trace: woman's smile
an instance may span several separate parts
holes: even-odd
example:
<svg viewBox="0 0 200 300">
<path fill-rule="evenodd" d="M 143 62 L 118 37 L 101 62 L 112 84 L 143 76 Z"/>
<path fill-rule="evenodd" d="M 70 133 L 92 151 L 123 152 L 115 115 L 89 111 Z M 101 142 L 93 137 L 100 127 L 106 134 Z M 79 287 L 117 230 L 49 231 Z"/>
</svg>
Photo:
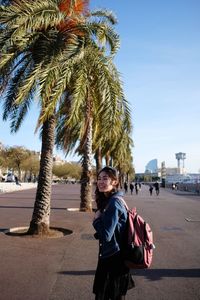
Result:
<svg viewBox="0 0 200 300">
<path fill-rule="evenodd" d="M 97 184 L 98 188 L 100 192 L 108 192 L 112 191 L 113 187 L 113 181 L 105 172 L 101 172 L 99 176 L 98 175 Z"/>
</svg>

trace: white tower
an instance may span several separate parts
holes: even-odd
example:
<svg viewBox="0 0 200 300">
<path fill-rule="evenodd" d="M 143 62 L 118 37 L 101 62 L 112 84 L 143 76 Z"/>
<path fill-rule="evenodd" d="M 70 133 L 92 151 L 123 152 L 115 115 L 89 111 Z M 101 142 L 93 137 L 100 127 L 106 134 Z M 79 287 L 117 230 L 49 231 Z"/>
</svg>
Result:
<svg viewBox="0 0 200 300">
<path fill-rule="evenodd" d="M 176 153 L 175 155 L 177 160 L 177 166 L 179 170 L 180 173 L 184 173 L 184 170 L 185 166 L 184 161 L 186 158 L 186 153 L 178 152 L 180 153 Z M 182 161 L 182 165 L 181 163 Z"/>
</svg>

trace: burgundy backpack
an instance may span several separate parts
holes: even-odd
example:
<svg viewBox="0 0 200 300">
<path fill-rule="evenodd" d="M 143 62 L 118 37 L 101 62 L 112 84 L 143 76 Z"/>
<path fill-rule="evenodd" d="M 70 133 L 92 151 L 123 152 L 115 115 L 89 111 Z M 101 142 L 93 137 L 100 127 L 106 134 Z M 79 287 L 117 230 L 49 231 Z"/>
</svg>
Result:
<svg viewBox="0 0 200 300">
<path fill-rule="evenodd" d="M 126 228 L 122 244 L 122 252 L 125 260 L 125 264 L 131 269 L 141 269 L 148 268 L 151 266 L 153 255 L 153 250 L 155 247 L 153 243 L 153 234 L 149 224 L 145 222 L 143 218 L 137 213 L 136 208 L 129 209 L 126 203 L 123 198 L 119 198 L 123 203 L 126 207 L 128 216 L 127 219 Z"/>
</svg>

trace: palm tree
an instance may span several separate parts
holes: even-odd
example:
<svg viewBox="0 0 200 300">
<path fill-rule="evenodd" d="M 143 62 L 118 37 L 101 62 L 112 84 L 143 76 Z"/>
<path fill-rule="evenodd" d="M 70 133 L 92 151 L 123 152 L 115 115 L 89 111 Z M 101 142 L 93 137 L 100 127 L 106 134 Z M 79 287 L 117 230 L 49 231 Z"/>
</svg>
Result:
<svg viewBox="0 0 200 300">
<path fill-rule="evenodd" d="M 0 19 L 1 25 L 0 37 L 1 51 L 1 61 L 0 65 L 2 74 L 0 79 L 4 93 L 4 112 L 3 116 L 4 120 L 10 118 L 11 122 L 11 131 L 16 132 L 19 128 L 33 100 L 33 96 L 37 89 L 41 110 L 38 122 L 38 127 L 42 126 L 42 142 L 40 168 L 38 184 L 33 214 L 29 229 L 29 234 L 48 234 L 49 230 L 50 205 L 52 173 L 52 164 L 54 141 L 54 135 L 56 120 L 55 114 L 56 104 L 66 86 L 66 79 L 67 75 L 71 70 L 74 58 L 78 60 L 78 55 L 83 47 L 83 41 L 74 28 L 74 16 L 70 17 L 61 11 L 58 1 L 34 1 L 36 2 L 19 1 L 15 0 L 10 6 L 5 7 L 1 7 L 1 15 Z M 73 22 L 73 28 L 70 22 Z M 66 25 L 63 30 L 63 24 Z"/>
<path fill-rule="evenodd" d="M 131 136 L 132 132 L 132 128 L 131 121 L 129 113 L 127 113 L 124 117 L 120 134 L 118 136 L 117 140 L 113 141 L 113 147 L 110 147 L 109 154 L 114 166 L 119 170 L 120 176 L 123 176 L 124 172 L 128 174 L 130 169 L 132 169 L 132 154 L 133 141 Z"/>
<path fill-rule="evenodd" d="M 121 100 L 121 113 L 114 127 L 112 128 L 104 134 L 102 134 L 100 129 L 94 142 L 95 148 L 95 153 L 100 162 L 102 158 L 105 158 L 106 165 L 117 166 L 116 159 L 119 161 L 122 160 L 123 162 L 126 158 L 126 153 L 131 152 L 131 148 L 133 144 L 131 137 L 132 130 L 131 119 L 130 109 L 129 104 L 124 97 Z M 120 149 L 124 149 L 122 155 L 120 155 L 121 151 Z M 97 171 L 98 173 L 98 168 Z"/>
<path fill-rule="evenodd" d="M 122 138 L 119 142 L 118 146 L 111 154 L 113 161 L 113 163 L 118 170 L 119 171 L 120 185 L 122 187 L 123 182 L 129 180 L 129 174 L 131 174 L 133 169 L 132 158 L 131 149 L 133 145 L 132 139 L 126 134 L 124 134 Z"/>
<path fill-rule="evenodd" d="M 62 149 L 64 149 L 67 153 L 72 150 L 78 140 L 80 141 L 77 150 L 82 157 L 82 161 L 83 171 L 81 179 L 81 201 L 80 208 L 84 211 L 90 211 L 92 208 L 92 171 L 93 147 L 93 142 L 96 138 L 97 133 L 101 130 L 101 134 L 104 135 L 111 130 L 117 130 L 116 124 L 120 124 L 121 104 L 123 97 L 123 93 L 117 72 L 111 60 L 107 57 L 95 45 L 88 45 L 85 49 L 83 59 L 76 67 L 76 71 L 73 73 L 71 87 L 71 94 L 67 96 L 65 100 L 68 104 L 63 107 L 60 111 L 62 112 L 58 123 L 56 144 Z M 73 102 L 69 100 L 73 98 Z"/>
<path fill-rule="evenodd" d="M 124 100 L 121 104 L 121 115 L 116 125 L 113 129 L 108 131 L 107 133 L 102 135 L 100 130 L 96 138 L 96 141 L 94 141 L 95 149 L 96 156 L 99 155 L 99 160 L 105 157 L 106 165 L 113 166 L 117 168 L 120 174 L 120 178 L 122 178 L 126 172 L 126 174 L 130 173 L 132 169 L 132 156 L 131 152 L 133 145 L 133 141 L 131 137 L 132 129 L 131 121 L 130 108 L 128 102 Z M 118 128 L 118 130 L 115 129 Z M 98 168 L 97 171 L 98 173 Z"/>
<path fill-rule="evenodd" d="M 81 58 L 85 45 L 85 40 L 91 36 L 96 34 L 101 38 L 107 28 L 104 22 L 87 24 L 84 14 L 87 13 L 87 1 L 77 1 L 39 0 L 35 1 L 13 0 L 9 6 L 0 6 L 0 41 L 1 55 L 0 68 L 1 72 L 0 79 L 0 83 L 4 104 L 4 112 L 3 116 L 4 120 L 11 119 L 11 131 L 16 132 L 20 127 L 24 118 L 28 111 L 36 91 L 41 110 L 38 120 L 37 128 L 41 128 L 42 142 L 40 168 L 38 184 L 33 214 L 29 229 L 29 234 L 48 234 L 49 230 L 50 216 L 51 183 L 52 173 L 52 164 L 54 141 L 54 137 L 56 122 L 57 104 L 62 98 L 67 89 L 68 83 L 75 66 Z M 108 36 L 112 42 L 113 33 L 111 30 Z"/>
</svg>

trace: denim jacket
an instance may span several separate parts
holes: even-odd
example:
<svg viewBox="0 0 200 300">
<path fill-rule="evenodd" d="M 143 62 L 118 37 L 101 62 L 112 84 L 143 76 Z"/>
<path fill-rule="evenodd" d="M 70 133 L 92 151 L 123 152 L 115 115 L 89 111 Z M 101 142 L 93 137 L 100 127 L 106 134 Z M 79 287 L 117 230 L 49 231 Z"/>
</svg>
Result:
<svg viewBox="0 0 200 300">
<path fill-rule="evenodd" d="M 123 231 L 124 233 L 127 217 L 127 211 L 123 203 L 118 197 L 122 197 L 122 192 L 118 192 L 113 194 L 109 200 L 107 205 L 102 214 L 98 218 L 93 221 L 93 226 L 99 239 L 99 258 L 105 258 L 110 256 L 121 250 L 120 249 L 120 240 L 121 242 Z"/>
</svg>

